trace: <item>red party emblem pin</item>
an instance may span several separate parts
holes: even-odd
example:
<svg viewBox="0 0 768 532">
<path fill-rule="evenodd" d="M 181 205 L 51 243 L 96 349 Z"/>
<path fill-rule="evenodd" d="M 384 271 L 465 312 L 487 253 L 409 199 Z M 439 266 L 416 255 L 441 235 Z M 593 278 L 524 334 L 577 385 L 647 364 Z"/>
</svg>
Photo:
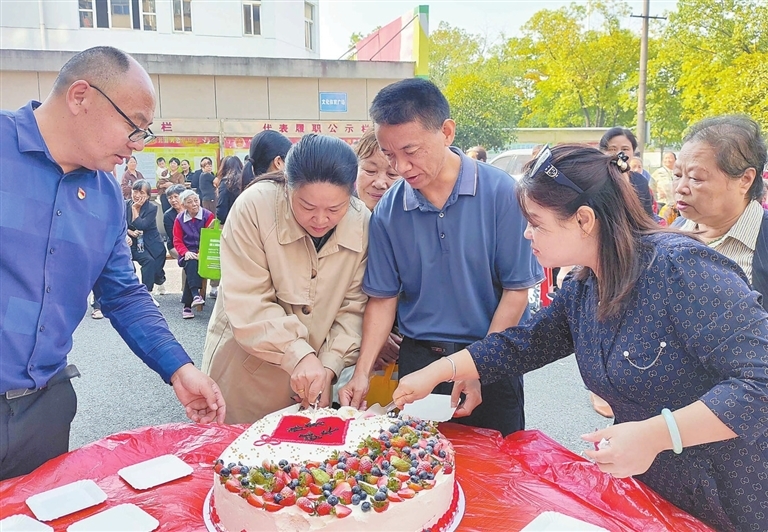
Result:
<svg viewBox="0 0 768 532">
<path fill-rule="evenodd" d="M 78 192 L 77 194 L 79 199 L 81 200 L 85 199 L 86 195 L 86 193 L 84 189 L 80 188 L 78 188 Z"/>
</svg>

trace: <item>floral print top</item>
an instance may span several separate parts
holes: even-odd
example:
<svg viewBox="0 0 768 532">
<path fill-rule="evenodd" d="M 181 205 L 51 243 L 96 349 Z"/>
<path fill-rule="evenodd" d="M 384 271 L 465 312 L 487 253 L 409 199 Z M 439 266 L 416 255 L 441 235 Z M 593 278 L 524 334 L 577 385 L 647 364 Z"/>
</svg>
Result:
<svg viewBox="0 0 768 532">
<path fill-rule="evenodd" d="M 668 450 L 659 454 L 647 472 L 636 477 L 678 506 L 719 530 L 765 530 L 768 525 L 768 315 L 758 301 L 759 293 L 751 291 L 743 273 L 734 262 L 685 235 L 664 233 L 641 237 L 644 268 L 629 302 L 620 313 L 603 321 L 597 321 L 597 283 L 593 274 L 583 282 L 570 278 L 549 305 L 531 318 L 525 325 L 490 335 L 468 347 L 484 385 L 504 375 L 526 373 L 575 352 L 580 371 L 588 388 L 608 402 L 613 409 L 616 423 L 644 420 L 660 414 L 662 408 L 679 409 L 701 399 L 738 437 L 730 440 L 685 448 L 679 456 Z"/>
</svg>

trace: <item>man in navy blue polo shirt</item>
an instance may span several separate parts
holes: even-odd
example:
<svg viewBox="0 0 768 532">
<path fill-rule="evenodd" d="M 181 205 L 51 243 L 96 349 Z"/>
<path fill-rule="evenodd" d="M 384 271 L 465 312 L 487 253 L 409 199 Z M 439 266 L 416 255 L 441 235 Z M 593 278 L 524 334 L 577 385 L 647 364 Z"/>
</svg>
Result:
<svg viewBox="0 0 768 532">
<path fill-rule="evenodd" d="M 403 179 L 395 183 L 378 203 L 371 218 L 368 262 L 363 288 L 370 298 L 364 316 L 361 351 L 352 380 L 340 390 L 340 403 L 359 407 L 366 395 L 372 367 L 397 315 L 400 332 L 404 335 L 399 357 L 399 375 L 409 374 L 461 349 L 490 332 L 505 330 L 526 317 L 528 290 L 543 279 L 543 273 L 523 235 L 526 223 L 516 200 L 514 180 L 503 171 L 471 159 L 452 146 L 456 124 L 450 119 L 448 102 L 435 85 L 424 79 L 409 79 L 387 86 L 375 97 L 370 110 L 380 148 Z M 478 380 L 440 384 L 434 393 L 452 394 L 455 405 L 465 395 L 454 416 L 465 424 L 495 429 L 505 435 L 524 428 L 523 391 L 522 379 L 515 377 L 481 387 Z"/>
<path fill-rule="evenodd" d="M 63 66 L 45 103 L 31 102 L 15 112 L 0 112 L 0 379 L 0 480 L 22 475 L 68 450 L 70 424 L 76 412 L 76 397 L 70 379 L 80 373 L 66 362 L 74 331 L 86 312 L 89 291 L 99 296 L 103 312 L 132 350 L 167 382 L 171 383 L 190 420 L 201 422 L 224 421 L 225 405 L 215 382 L 198 370 L 168 329 L 167 323 L 134 273 L 126 237 L 127 229 L 120 186 L 109 172 L 153 137 L 149 128 L 155 112 L 155 93 L 149 76 L 135 60 L 117 48 L 96 47 L 77 54 Z"/>
</svg>

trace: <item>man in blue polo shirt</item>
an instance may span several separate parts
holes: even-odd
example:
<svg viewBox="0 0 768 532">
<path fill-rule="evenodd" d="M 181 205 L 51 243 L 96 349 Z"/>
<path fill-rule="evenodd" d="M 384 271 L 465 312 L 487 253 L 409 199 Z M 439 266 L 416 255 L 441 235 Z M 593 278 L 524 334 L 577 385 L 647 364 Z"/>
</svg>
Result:
<svg viewBox="0 0 768 532">
<path fill-rule="evenodd" d="M 385 87 L 373 100 L 370 112 L 381 149 L 403 179 L 395 183 L 377 205 L 371 218 L 368 262 L 363 288 L 370 298 L 364 316 L 361 351 L 352 380 L 340 390 L 340 403 L 359 407 L 365 397 L 373 365 L 397 314 L 400 333 L 404 335 L 399 357 L 399 374 L 407 375 L 484 337 L 488 333 L 514 326 L 526 316 L 528 289 L 544 279 L 542 270 L 531 254 L 529 243 L 523 236 L 526 223 L 516 200 L 514 179 L 502 171 L 471 159 L 452 146 L 456 124 L 450 119 L 448 102 L 435 85 L 423 79 L 407 79 Z M 524 428 L 523 392 L 522 379 L 513 377 L 481 388 L 479 380 L 439 384 L 434 393 L 452 394 L 454 405 L 465 395 L 454 416 L 465 424 L 495 429 L 505 435 Z"/>
<path fill-rule="evenodd" d="M 0 111 L 0 354 L 0 480 L 28 473 L 51 458 L 68 451 L 70 425 L 76 410 L 76 397 L 70 379 L 80 374 L 74 366 L 66 364 L 74 331 L 86 312 L 89 291 L 98 295 L 104 313 L 131 349 L 172 387 L 190 419 L 199 422 L 223 421 L 226 407 L 215 382 L 198 370 L 168 329 L 167 323 L 134 273 L 126 237 L 124 206 L 119 184 L 109 172 L 154 136 L 149 129 L 155 111 L 155 93 L 149 76 L 135 60 L 117 48 L 96 47 L 77 54 L 63 66 L 45 103 L 31 102 L 15 112 Z"/>
</svg>

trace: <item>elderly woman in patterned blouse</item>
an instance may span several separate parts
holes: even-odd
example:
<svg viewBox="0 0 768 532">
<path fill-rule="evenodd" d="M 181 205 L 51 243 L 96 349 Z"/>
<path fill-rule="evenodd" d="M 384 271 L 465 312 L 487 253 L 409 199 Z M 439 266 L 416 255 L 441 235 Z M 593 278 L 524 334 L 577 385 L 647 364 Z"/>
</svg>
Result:
<svg viewBox="0 0 768 532">
<path fill-rule="evenodd" d="M 763 305 L 768 309 L 768 213 L 761 204 L 764 188 L 760 173 L 766 162 L 766 144 L 758 124 L 745 116 L 722 116 L 703 120 L 692 127 L 686 137 L 674 170 L 673 184 L 677 208 L 681 215 L 674 224 L 683 230 L 694 232 L 712 248 L 735 261 L 743 270 L 755 289 L 763 295 Z"/>
<path fill-rule="evenodd" d="M 608 401 L 615 414 L 615 425 L 583 436 L 586 441 L 598 443 L 599 450 L 585 452 L 602 470 L 620 478 L 633 475 L 672 502 L 719 530 L 765 530 L 768 482 L 768 316 L 738 265 L 687 234 L 660 228 L 642 212 L 641 204 L 619 169 L 627 165 L 618 155 L 604 155 L 589 147 L 565 145 L 543 150 L 519 184 L 518 197 L 529 222 L 525 232 L 540 263 L 546 267 L 581 263 L 550 303 L 523 326 L 495 333 L 461 351 L 401 379 L 393 398 L 399 407 L 427 395 L 438 382 L 478 378 L 485 384 L 505 375 L 520 375 L 574 353 L 587 387 Z"/>
</svg>

